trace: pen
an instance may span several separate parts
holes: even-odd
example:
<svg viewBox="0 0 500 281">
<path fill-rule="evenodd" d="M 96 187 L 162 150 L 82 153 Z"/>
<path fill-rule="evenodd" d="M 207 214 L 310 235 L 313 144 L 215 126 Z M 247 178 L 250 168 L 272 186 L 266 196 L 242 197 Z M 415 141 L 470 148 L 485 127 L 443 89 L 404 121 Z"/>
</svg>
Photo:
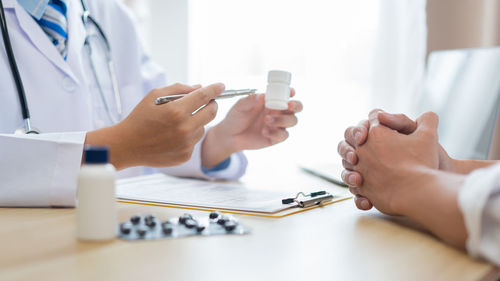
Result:
<svg viewBox="0 0 500 281">
<path fill-rule="evenodd" d="M 240 96 L 253 94 L 256 93 L 257 89 L 239 89 L 237 90 L 227 90 L 225 91 L 220 95 L 214 98 L 216 99 L 222 99 Z M 154 104 L 159 105 L 167 103 L 171 101 L 179 99 L 187 95 L 185 94 L 180 94 L 176 95 L 164 96 L 156 98 Z"/>
</svg>

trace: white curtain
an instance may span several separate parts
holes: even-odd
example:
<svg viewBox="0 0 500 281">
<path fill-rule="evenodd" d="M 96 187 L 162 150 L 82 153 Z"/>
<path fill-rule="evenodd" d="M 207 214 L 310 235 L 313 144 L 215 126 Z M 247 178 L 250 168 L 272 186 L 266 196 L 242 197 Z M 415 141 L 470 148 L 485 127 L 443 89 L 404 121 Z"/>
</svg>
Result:
<svg viewBox="0 0 500 281">
<path fill-rule="evenodd" d="M 380 12 L 372 68 L 373 72 L 372 83 L 371 105 L 393 112 L 403 112 L 411 114 L 416 110 L 412 106 L 422 86 L 425 63 L 427 39 L 426 20 L 426 0 L 380 0 Z"/>
<path fill-rule="evenodd" d="M 143 45 L 147 50 L 151 49 L 152 33 L 151 10 L 151 5 L 150 0 L 119 0 L 122 2 L 129 8 L 136 22 L 139 33 L 143 40 Z"/>
</svg>

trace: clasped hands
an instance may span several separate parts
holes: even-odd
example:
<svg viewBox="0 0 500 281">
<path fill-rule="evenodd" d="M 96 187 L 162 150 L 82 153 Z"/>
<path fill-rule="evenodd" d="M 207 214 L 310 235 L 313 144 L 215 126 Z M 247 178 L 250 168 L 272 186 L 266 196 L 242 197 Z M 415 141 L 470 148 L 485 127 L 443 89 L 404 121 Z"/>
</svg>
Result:
<svg viewBox="0 0 500 281">
<path fill-rule="evenodd" d="M 361 121 L 358 125 L 347 128 L 345 132 L 345 139 L 338 144 L 338 152 L 342 158 L 343 167 L 342 178 L 349 186 L 350 192 L 355 195 L 355 205 L 362 210 L 368 210 L 375 206 L 379 211 L 391 215 L 405 215 L 405 208 L 423 194 L 419 191 L 425 183 L 424 176 L 435 170 L 452 170 L 453 161 L 438 142 L 438 118 L 436 114 L 431 112 L 424 113 L 414 121 L 402 114 L 390 114 L 378 109 L 370 112 L 368 120 Z"/>
</svg>

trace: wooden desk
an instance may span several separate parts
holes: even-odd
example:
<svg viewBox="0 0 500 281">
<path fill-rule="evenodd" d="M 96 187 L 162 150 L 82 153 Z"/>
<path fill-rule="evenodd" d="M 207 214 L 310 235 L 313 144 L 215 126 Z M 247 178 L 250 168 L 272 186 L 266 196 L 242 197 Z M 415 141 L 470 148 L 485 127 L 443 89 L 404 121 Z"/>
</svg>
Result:
<svg viewBox="0 0 500 281">
<path fill-rule="evenodd" d="M 492 265 L 474 260 L 460 251 L 445 245 L 428 234 L 403 226 L 404 221 L 387 218 L 376 211 L 365 212 L 357 211 L 351 199 L 343 202 L 280 219 L 271 219 L 246 216 L 235 216 L 243 223 L 252 228 L 253 234 L 245 236 L 220 236 L 157 241 L 127 242 L 118 239 L 107 243 L 84 243 L 76 240 L 75 210 L 71 209 L 0 209 L 0 280 L 287 280 L 494 280 L 499 277 Z M 119 204 L 119 218 L 121 222 L 138 213 L 152 213 L 163 219 L 181 215 L 184 210 L 129 204 Z M 287 174 L 293 178 L 295 183 L 307 182 L 311 186 L 320 185 L 333 192 L 347 192 L 344 190 L 299 172 L 291 173 L 288 169 Z M 202 212 L 192 211 L 192 215 L 207 215 Z"/>
</svg>

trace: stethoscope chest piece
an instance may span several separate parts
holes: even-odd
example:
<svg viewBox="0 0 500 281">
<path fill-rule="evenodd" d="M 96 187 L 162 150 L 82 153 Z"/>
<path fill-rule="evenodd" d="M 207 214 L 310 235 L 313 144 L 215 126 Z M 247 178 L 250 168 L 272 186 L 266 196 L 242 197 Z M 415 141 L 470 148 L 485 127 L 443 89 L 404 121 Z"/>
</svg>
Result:
<svg viewBox="0 0 500 281">
<path fill-rule="evenodd" d="M 40 131 L 37 129 L 32 127 L 29 118 L 25 119 L 24 120 L 24 126 L 16 130 L 15 130 L 14 134 L 20 135 L 25 134 L 40 134 Z"/>
<path fill-rule="evenodd" d="M 40 134 L 40 132 L 36 129 L 31 129 L 30 131 L 26 131 L 26 129 L 24 128 L 20 128 L 16 130 L 15 133 L 17 135 L 34 134 Z"/>
</svg>

